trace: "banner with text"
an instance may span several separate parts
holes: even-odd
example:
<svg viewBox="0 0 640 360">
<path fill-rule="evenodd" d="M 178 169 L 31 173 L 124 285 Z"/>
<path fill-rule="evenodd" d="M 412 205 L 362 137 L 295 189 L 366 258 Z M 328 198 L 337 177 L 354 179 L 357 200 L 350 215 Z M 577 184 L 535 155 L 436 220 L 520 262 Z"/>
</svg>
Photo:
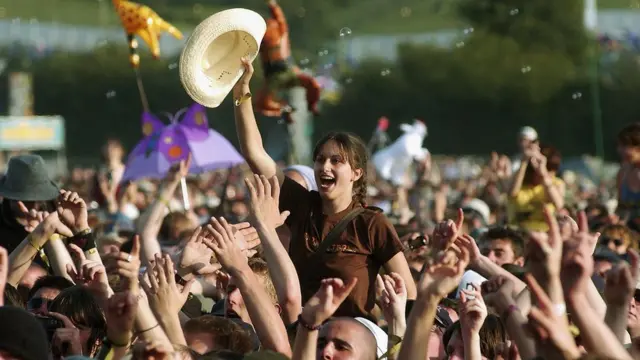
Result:
<svg viewBox="0 0 640 360">
<path fill-rule="evenodd" d="M 32 117 L 16 116 L 9 116 L 7 117 L 0 117 L 0 150 L 59 150 L 65 147 L 65 134 L 64 119 L 59 116 L 36 116 Z"/>
</svg>

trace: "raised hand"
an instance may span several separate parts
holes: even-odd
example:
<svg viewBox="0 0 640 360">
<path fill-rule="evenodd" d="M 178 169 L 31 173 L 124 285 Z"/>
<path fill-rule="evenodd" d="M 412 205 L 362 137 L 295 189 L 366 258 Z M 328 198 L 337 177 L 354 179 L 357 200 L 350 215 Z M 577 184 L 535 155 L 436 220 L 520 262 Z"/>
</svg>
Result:
<svg viewBox="0 0 640 360">
<path fill-rule="evenodd" d="M 117 275 L 118 285 L 113 287 L 116 292 L 130 291 L 132 293 L 137 295 L 139 292 L 138 278 L 141 264 L 140 259 L 140 239 L 137 234 L 133 239 L 133 244 L 131 253 L 127 253 L 122 251 L 114 252 L 105 255 L 103 260 L 108 274 L 112 274 Z"/>
<path fill-rule="evenodd" d="M 166 181 L 176 183 L 188 175 L 190 167 L 192 162 L 192 157 L 190 153 L 186 160 L 182 160 L 171 167 L 168 172 L 166 176 Z"/>
<path fill-rule="evenodd" d="M 76 327 L 68 317 L 62 314 L 54 312 L 48 312 L 47 315 L 62 321 L 64 327 L 56 329 L 51 342 L 52 354 L 64 357 L 74 355 L 83 355 L 83 344 L 81 338 L 80 330 Z"/>
<path fill-rule="evenodd" d="M 532 298 L 532 303 L 537 305 L 531 307 L 528 317 L 528 324 L 529 330 L 540 348 L 540 353 L 546 358 L 555 358 L 576 359 L 580 357 L 580 352 L 569 329 L 564 315 L 560 315 L 554 310 L 554 306 L 551 300 L 533 276 L 526 274 L 526 279 Z"/>
<path fill-rule="evenodd" d="M 276 228 L 282 225 L 289 215 L 288 211 L 280 213 L 279 206 L 280 188 L 279 183 L 276 177 L 268 179 L 263 175 L 254 175 L 255 186 L 247 177 L 245 183 L 250 193 L 250 197 L 251 219 L 257 224 L 263 224 L 271 228 Z"/>
<path fill-rule="evenodd" d="M 461 329 L 465 335 L 478 334 L 488 314 L 486 306 L 480 292 L 480 288 L 475 284 L 470 284 L 473 288 L 472 290 L 462 289 L 460 295 L 461 306 L 459 310 L 460 316 Z"/>
<path fill-rule="evenodd" d="M 626 306 L 634 295 L 636 289 L 636 285 L 638 281 L 638 267 L 639 263 L 638 254 L 635 250 L 630 249 L 628 253 L 629 259 L 629 264 L 625 263 L 620 264 L 607 273 L 604 294 L 604 298 L 608 306 L 609 305 Z"/>
<path fill-rule="evenodd" d="M 68 245 L 69 251 L 76 263 L 76 269 L 68 263 L 66 268 L 67 273 L 76 284 L 85 286 L 90 291 L 98 298 L 103 300 L 107 300 L 112 292 L 109 284 L 106 270 L 102 263 L 93 261 L 87 260 L 83 251 L 77 246 L 73 244 Z"/>
<path fill-rule="evenodd" d="M 48 212 L 38 211 L 34 209 L 29 210 L 26 206 L 22 201 L 18 201 L 17 203 L 20 211 L 27 223 L 24 225 L 24 229 L 29 233 L 33 232 L 44 220 L 49 214 Z"/>
<path fill-rule="evenodd" d="M 308 301 L 303 308 L 301 316 L 305 323 L 315 327 L 321 325 L 333 315 L 351 292 L 357 283 L 357 278 L 352 278 L 346 285 L 340 278 L 329 278 L 321 281 L 321 287 Z"/>
<path fill-rule="evenodd" d="M 547 166 L 547 160 L 546 156 L 541 153 L 539 151 L 533 155 L 530 160 L 530 162 L 532 166 L 536 172 L 537 173 L 544 176 L 548 174 Z"/>
<path fill-rule="evenodd" d="M 209 235 L 203 242 L 212 249 L 223 270 L 232 276 L 236 275 L 248 267 L 247 258 L 240 248 L 234 242 L 234 237 L 232 228 L 224 218 L 220 218 L 220 220 L 212 219 L 212 223 L 205 228 Z"/>
<path fill-rule="evenodd" d="M 531 272 L 538 281 L 543 281 L 559 274 L 560 270 L 562 256 L 563 242 L 559 226 L 556 219 L 549 211 L 545 210 L 544 215 L 549 228 L 548 233 L 540 232 L 532 232 L 526 247 L 527 261 Z"/>
<path fill-rule="evenodd" d="M 450 252 L 442 254 L 436 258 L 429 259 L 424 267 L 422 276 L 417 285 L 418 295 L 426 300 L 431 299 L 441 299 L 457 288 L 469 262 L 469 253 L 466 248 L 462 248 L 457 256 Z"/>
<path fill-rule="evenodd" d="M 458 209 L 457 218 L 455 222 L 452 220 L 447 220 L 439 223 L 434 230 L 432 238 L 432 248 L 436 254 L 439 252 L 448 250 L 461 233 L 462 228 L 464 221 L 464 214 L 462 209 Z"/>
<path fill-rule="evenodd" d="M 455 239 L 454 244 L 459 249 L 465 248 L 469 254 L 469 260 L 470 264 L 474 264 L 478 262 L 482 255 L 476 241 L 473 237 L 468 234 L 462 234 Z"/>
<path fill-rule="evenodd" d="M 37 229 L 47 236 L 47 237 L 55 233 L 65 237 L 71 237 L 74 235 L 70 228 L 61 221 L 57 212 L 50 213 L 46 211 L 37 211 L 34 209 L 28 210 L 24 204 L 19 201 L 18 203 L 20 211 L 24 214 L 26 221 L 24 228 L 29 233 L 33 232 Z"/>
<path fill-rule="evenodd" d="M 107 325 L 108 338 L 115 343 L 120 344 L 128 344 L 131 340 L 133 327 L 138 306 L 138 297 L 130 292 L 115 293 L 111 298 L 108 299 L 105 314 Z"/>
<path fill-rule="evenodd" d="M 376 281 L 376 286 L 377 302 L 383 311 L 384 317 L 388 323 L 392 321 L 401 321 L 405 320 L 406 314 L 407 292 L 405 283 L 401 276 L 396 273 L 392 273 L 389 275 L 378 275 Z"/>
<path fill-rule="evenodd" d="M 152 269 L 148 269 L 146 274 L 150 282 L 142 281 L 140 282 L 145 290 L 151 306 L 157 314 L 177 314 L 186 302 L 192 285 L 196 281 L 193 279 L 189 280 L 182 289 L 179 289 L 175 279 L 175 271 L 173 263 L 169 255 L 162 256 L 156 253 L 156 258 Z"/>
<path fill-rule="evenodd" d="M 211 264 L 211 260 L 214 253 L 203 241 L 205 238 L 205 231 L 199 226 L 192 234 L 179 255 L 178 267 L 181 271 L 200 275 L 213 273 L 220 268 L 219 267 Z"/>
<path fill-rule="evenodd" d="M 245 95 L 245 91 L 248 91 L 251 79 L 254 72 L 254 68 L 250 60 L 244 57 L 240 59 L 243 66 L 244 72 L 243 74 L 234 87 L 233 92 L 234 90 L 234 97 L 237 98 Z"/>
<path fill-rule="evenodd" d="M 67 226 L 75 233 L 89 229 L 88 220 L 88 210 L 85 202 L 77 193 L 64 190 L 60 190 L 60 195 L 57 200 L 56 209 L 60 219 Z"/>
<path fill-rule="evenodd" d="M 492 278 L 482 284 L 482 294 L 486 304 L 494 308 L 500 316 L 504 316 L 509 307 L 516 304 L 513 294 L 514 283 L 510 280 L 503 276 L 499 275 Z"/>
<path fill-rule="evenodd" d="M 253 249 L 259 245 L 260 245 L 260 238 L 258 233 L 256 229 L 248 222 L 243 222 L 231 225 L 235 238 L 236 242 L 241 243 L 243 242 L 246 243 L 246 249 Z"/>
</svg>

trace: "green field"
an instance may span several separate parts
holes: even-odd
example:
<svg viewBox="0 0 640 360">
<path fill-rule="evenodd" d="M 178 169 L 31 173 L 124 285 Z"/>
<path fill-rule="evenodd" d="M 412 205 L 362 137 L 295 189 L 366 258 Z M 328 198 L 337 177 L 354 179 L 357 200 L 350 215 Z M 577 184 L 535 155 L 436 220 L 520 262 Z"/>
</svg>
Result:
<svg viewBox="0 0 640 360">
<path fill-rule="evenodd" d="M 454 5 L 441 5 L 445 3 L 452 4 L 456 2 L 422 0 L 418 1 L 407 1 L 411 6 L 403 6 L 392 0 L 360 0 L 332 16 L 331 22 L 334 26 L 351 28 L 355 34 L 408 33 L 420 32 L 452 27 L 458 25 L 455 14 Z M 66 23 L 70 24 L 102 26 L 115 26 L 120 24 L 113 10 L 111 0 L 11 0 L 9 6 L 0 7 L 0 18 L 7 19 L 20 18 L 24 20 Z M 201 4 L 193 6 L 155 6 L 155 10 L 164 18 L 183 30 L 188 30 L 209 15 L 222 8 L 210 4 L 216 2 L 212 0 L 207 1 L 203 0 Z M 598 0 L 599 8 L 640 9 L 640 0 Z M 262 0 L 255 5 L 262 7 Z M 316 1 L 329 1 L 327 0 L 312 0 Z M 148 3 L 154 1 L 142 1 Z"/>
</svg>

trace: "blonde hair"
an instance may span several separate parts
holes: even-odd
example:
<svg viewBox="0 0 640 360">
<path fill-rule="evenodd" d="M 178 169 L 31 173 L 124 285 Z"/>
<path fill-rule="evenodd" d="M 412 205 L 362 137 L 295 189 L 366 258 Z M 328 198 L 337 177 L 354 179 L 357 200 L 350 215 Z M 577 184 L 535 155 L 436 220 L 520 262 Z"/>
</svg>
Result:
<svg viewBox="0 0 640 360">
<path fill-rule="evenodd" d="M 274 304 L 278 304 L 278 299 L 276 291 L 266 261 L 260 258 L 255 257 L 249 259 L 248 262 L 249 266 L 255 275 L 256 275 L 263 280 L 263 285 L 265 290 Z"/>
</svg>

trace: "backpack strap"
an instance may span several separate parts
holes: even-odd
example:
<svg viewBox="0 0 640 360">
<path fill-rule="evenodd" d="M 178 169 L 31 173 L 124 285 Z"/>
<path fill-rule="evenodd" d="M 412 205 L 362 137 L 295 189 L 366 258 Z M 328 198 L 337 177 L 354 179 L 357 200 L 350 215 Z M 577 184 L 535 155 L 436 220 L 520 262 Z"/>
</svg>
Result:
<svg viewBox="0 0 640 360">
<path fill-rule="evenodd" d="M 361 207 L 356 207 L 348 213 L 332 228 L 324 239 L 320 243 L 318 248 L 315 253 L 320 255 L 325 253 L 329 247 L 335 243 L 339 239 L 340 235 L 346 228 L 349 223 L 359 215 L 365 211 L 365 208 Z"/>
</svg>

